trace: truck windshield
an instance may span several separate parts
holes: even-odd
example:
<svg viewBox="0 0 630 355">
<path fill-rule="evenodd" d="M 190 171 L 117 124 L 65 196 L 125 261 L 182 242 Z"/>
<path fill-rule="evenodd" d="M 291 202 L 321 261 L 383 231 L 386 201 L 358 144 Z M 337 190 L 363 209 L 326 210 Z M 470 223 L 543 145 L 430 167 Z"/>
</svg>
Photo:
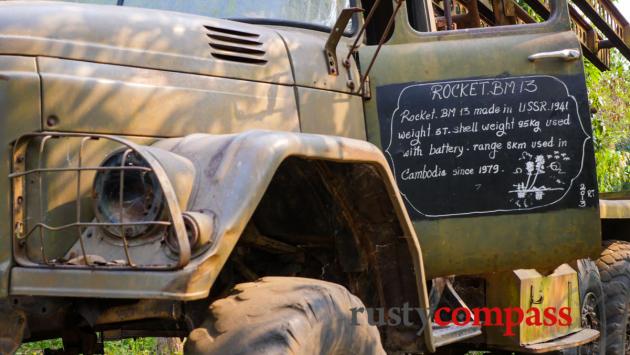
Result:
<svg viewBox="0 0 630 355">
<path fill-rule="evenodd" d="M 324 30 L 330 30 L 341 10 L 350 5 L 351 0 L 306 0 L 302 1 L 296 0 L 124 0 L 121 5 L 181 12 L 218 18 L 241 20 L 245 22 L 252 22 L 285 25 Z M 351 23 L 346 30 L 346 34 L 353 27 Z"/>
</svg>

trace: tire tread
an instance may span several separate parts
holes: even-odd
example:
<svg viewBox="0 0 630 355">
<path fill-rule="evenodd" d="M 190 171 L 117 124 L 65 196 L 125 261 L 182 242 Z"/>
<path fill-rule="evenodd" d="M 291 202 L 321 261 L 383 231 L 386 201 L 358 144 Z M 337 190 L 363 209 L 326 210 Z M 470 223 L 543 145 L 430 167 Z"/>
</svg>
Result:
<svg viewBox="0 0 630 355">
<path fill-rule="evenodd" d="M 191 333 L 185 347 L 185 354 L 323 354 L 327 353 L 384 354 L 377 327 L 368 325 L 366 313 L 357 313 L 358 326 L 351 324 L 351 308 L 364 307 L 361 301 L 342 286 L 319 280 L 294 277 L 266 277 L 256 281 L 237 285 L 228 297 L 215 301 L 210 305 L 206 319 L 202 325 Z"/>
<path fill-rule="evenodd" d="M 606 320 L 607 324 L 606 331 L 606 340 L 607 348 L 606 354 L 613 355 L 625 355 L 625 336 L 628 313 L 627 306 L 630 300 L 630 243 L 612 240 L 603 242 L 604 249 L 600 257 L 597 261 L 598 270 L 599 269 L 606 298 Z"/>
</svg>

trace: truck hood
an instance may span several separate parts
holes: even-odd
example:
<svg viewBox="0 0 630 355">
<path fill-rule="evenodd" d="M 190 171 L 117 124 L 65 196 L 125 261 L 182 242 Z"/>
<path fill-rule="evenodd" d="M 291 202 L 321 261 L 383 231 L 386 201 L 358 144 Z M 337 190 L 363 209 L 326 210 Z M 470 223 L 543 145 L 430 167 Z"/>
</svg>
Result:
<svg viewBox="0 0 630 355">
<path fill-rule="evenodd" d="M 14 55 L 43 56 L 199 74 L 282 84 L 294 84 L 288 52 L 282 38 L 275 30 L 261 26 L 180 13 L 128 7 L 77 4 L 57 2 L 34 2 L 2 1 L 0 5 L 0 54 Z"/>
</svg>

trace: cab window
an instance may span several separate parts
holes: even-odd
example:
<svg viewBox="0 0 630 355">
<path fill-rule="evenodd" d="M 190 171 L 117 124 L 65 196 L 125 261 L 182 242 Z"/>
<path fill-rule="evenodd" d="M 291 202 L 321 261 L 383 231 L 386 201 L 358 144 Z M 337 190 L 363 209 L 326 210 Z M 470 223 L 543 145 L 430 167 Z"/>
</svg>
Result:
<svg viewBox="0 0 630 355">
<path fill-rule="evenodd" d="M 457 30 L 472 28 L 518 25 L 530 23 L 543 22 L 543 18 L 523 0 L 433 0 L 431 9 L 433 21 L 432 26 L 427 26 L 422 20 L 423 0 L 407 0 L 408 14 L 411 25 L 418 31 L 425 32 L 429 30 L 434 31 Z M 549 10 L 549 4 L 546 0 L 543 5 L 544 9 L 539 9 L 539 12 L 545 12 L 548 18 Z"/>
</svg>

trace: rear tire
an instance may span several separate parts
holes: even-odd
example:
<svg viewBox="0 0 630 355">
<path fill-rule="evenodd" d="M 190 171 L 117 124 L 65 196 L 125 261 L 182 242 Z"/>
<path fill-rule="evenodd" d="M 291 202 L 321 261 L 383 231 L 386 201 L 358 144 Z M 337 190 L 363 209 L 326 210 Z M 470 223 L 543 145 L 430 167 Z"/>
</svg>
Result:
<svg viewBox="0 0 630 355">
<path fill-rule="evenodd" d="M 630 325 L 629 321 L 630 313 L 630 244 L 623 241 L 604 241 L 604 249 L 597 263 L 600 273 L 606 298 L 606 318 L 607 322 L 606 339 L 606 355 L 624 355 L 630 353 Z"/>
<path fill-rule="evenodd" d="M 600 331 L 600 337 L 595 341 L 575 348 L 564 350 L 561 353 L 565 355 L 605 355 L 604 349 L 606 349 L 606 309 L 605 296 L 600 275 L 596 263 L 589 259 L 581 259 L 577 261 L 578 271 L 578 281 L 580 297 L 581 317 L 581 327 L 586 328 L 595 329 Z"/>
<path fill-rule="evenodd" d="M 324 281 L 293 277 L 266 277 L 254 282 L 240 284 L 236 286 L 232 295 L 214 302 L 210 307 L 206 319 L 201 326 L 191 332 L 185 344 L 185 354 L 300 354 L 385 354 L 377 328 L 368 324 L 366 312 L 355 312 L 356 322 L 353 326 L 353 308 L 364 308 L 361 301 L 342 286 Z"/>
</svg>

